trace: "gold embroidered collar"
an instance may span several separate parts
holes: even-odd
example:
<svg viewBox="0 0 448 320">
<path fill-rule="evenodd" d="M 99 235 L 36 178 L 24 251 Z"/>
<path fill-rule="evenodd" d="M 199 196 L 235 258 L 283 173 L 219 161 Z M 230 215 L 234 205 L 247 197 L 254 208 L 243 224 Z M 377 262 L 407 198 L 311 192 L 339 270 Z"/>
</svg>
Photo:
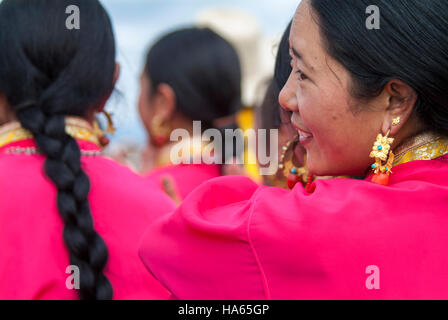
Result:
<svg viewBox="0 0 448 320">
<path fill-rule="evenodd" d="M 180 148 L 177 150 L 182 150 L 182 155 L 180 161 L 181 164 L 193 164 L 195 159 L 199 159 L 202 164 L 202 151 L 207 147 L 209 143 L 202 141 L 202 136 L 198 136 L 194 137 L 189 137 L 181 140 L 181 145 L 176 146 Z M 160 167 L 168 165 L 172 165 L 171 155 L 172 147 L 177 144 L 172 143 L 162 147 L 156 160 L 156 167 Z"/>
<path fill-rule="evenodd" d="M 75 117 L 66 117 L 66 133 L 76 139 L 92 142 L 98 146 L 100 145 L 97 137 L 94 132 L 93 128 L 89 122 L 81 118 Z M 6 124 L 0 127 L 0 148 L 8 144 L 19 141 L 33 138 L 31 132 L 21 127 L 21 124 L 17 121 Z"/>
<path fill-rule="evenodd" d="M 448 154 L 448 138 L 443 137 L 435 133 L 427 131 L 416 135 L 407 139 L 394 150 L 395 156 L 393 166 L 395 166 L 416 160 L 431 160 Z"/>
</svg>

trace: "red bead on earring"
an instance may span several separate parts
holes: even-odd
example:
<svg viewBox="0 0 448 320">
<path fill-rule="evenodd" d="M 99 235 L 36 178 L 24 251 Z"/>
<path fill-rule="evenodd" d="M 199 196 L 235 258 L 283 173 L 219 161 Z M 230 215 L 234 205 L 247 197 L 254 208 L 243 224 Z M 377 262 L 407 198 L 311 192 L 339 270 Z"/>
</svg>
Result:
<svg viewBox="0 0 448 320">
<path fill-rule="evenodd" d="M 310 173 L 308 177 L 308 179 L 305 189 L 308 193 L 313 193 L 315 191 L 316 185 L 311 183 L 313 182 L 313 178 L 314 180 L 313 174 Z"/>
<path fill-rule="evenodd" d="M 288 175 L 287 180 L 287 184 L 290 189 L 293 189 L 297 183 L 301 181 L 302 179 L 301 175 L 298 174 L 298 170 L 295 167 L 291 169 L 289 174 Z"/>
<path fill-rule="evenodd" d="M 371 181 L 374 183 L 386 186 L 390 185 L 389 184 L 389 175 L 385 173 L 378 173 L 374 175 L 373 176 Z"/>
</svg>

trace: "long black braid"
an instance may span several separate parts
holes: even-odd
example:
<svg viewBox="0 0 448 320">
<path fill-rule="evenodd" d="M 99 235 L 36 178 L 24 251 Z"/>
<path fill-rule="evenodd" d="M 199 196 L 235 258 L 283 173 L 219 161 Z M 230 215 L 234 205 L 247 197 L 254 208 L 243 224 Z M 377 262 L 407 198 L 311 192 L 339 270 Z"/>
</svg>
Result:
<svg viewBox="0 0 448 320">
<path fill-rule="evenodd" d="M 64 228 L 63 237 L 70 254 L 70 263 L 77 266 L 80 271 L 80 288 L 79 295 L 81 299 L 112 299 L 112 288 L 110 283 L 103 272 L 108 258 L 107 248 L 103 240 L 95 231 L 89 205 L 87 198 L 90 187 L 89 179 L 81 167 L 81 157 L 80 150 L 76 141 L 65 133 L 65 121 L 62 115 L 46 116 L 38 106 L 31 106 L 17 112 L 17 116 L 23 127 L 29 130 L 33 133 L 39 151 L 46 156 L 44 167 L 47 175 L 57 188 L 57 204 L 59 212 L 65 224 Z"/>
<path fill-rule="evenodd" d="M 104 273 L 108 258 L 108 252 L 105 242 L 95 230 L 88 200 L 90 185 L 89 178 L 82 169 L 80 148 L 74 139 L 65 132 L 65 115 L 87 116 L 87 112 L 103 101 L 113 91 L 113 77 L 115 66 L 115 49 L 110 21 L 104 10 L 97 0 L 72 0 L 68 2 L 61 0 L 4 0 L 0 5 L 0 79 L 0 92 L 5 95 L 11 108 L 15 113 L 22 126 L 33 134 L 39 152 L 45 156 L 44 171 L 57 188 L 57 205 L 60 215 L 64 222 L 63 238 L 70 255 L 70 263 L 80 269 L 80 280 L 79 299 L 112 299 L 113 293 L 112 285 Z M 65 8 L 69 5 L 77 5 L 84 16 L 80 30 L 73 32 L 65 28 Z"/>
</svg>

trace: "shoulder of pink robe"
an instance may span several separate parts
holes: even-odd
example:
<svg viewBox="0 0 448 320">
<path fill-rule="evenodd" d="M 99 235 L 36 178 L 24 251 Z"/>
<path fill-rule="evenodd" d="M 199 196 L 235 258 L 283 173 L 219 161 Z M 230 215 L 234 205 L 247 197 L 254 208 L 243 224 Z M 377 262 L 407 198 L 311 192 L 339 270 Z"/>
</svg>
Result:
<svg viewBox="0 0 448 320">
<path fill-rule="evenodd" d="M 185 199 L 188 194 L 204 182 L 206 181 L 220 176 L 220 166 L 212 164 L 211 165 L 205 164 L 189 164 L 191 165 L 182 164 L 180 165 L 170 165 L 155 169 L 149 173 L 145 178 L 149 181 L 156 184 L 162 188 L 163 179 L 166 178 L 173 182 L 173 186 L 175 189 L 176 194 L 180 196 L 180 199 Z"/>
<path fill-rule="evenodd" d="M 63 223 L 56 206 L 56 188 L 44 175 L 42 169 L 44 158 L 39 155 L 8 155 L 0 152 L 0 299 L 78 299 L 77 291 L 67 289 L 66 282 L 71 273 L 66 273 L 69 262 L 68 252 L 63 241 Z M 151 186 L 143 179 L 115 161 L 102 157 L 82 157 L 82 165 L 90 180 L 91 187 L 89 201 L 96 231 L 103 237 L 108 248 L 109 258 L 105 272 L 114 287 L 114 299 L 167 299 L 171 295 L 159 282 L 152 277 L 138 257 L 138 246 L 146 225 L 164 213 L 174 209 L 174 205 L 168 197 L 155 186 Z"/>
<path fill-rule="evenodd" d="M 299 184 L 291 191 L 269 187 L 258 187 L 246 177 L 223 177 L 205 183 L 190 195 L 179 208 L 150 225 L 140 248 L 140 255 L 151 272 L 179 299 L 411 299 L 448 298 L 448 213 L 448 157 L 430 161 L 415 161 L 395 167 L 389 187 L 381 186 L 365 180 L 343 179 L 317 180 L 314 193 L 308 193 Z"/>
</svg>

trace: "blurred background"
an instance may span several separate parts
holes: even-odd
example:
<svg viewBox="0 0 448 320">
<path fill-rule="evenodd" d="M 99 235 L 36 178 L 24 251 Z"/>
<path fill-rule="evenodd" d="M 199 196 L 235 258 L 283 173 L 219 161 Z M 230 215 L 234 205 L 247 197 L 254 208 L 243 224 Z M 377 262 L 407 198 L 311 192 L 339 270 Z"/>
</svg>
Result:
<svg viewBox="0 0 448 320">
<path fill-rule="evenodd" d="M 167 32 L 191 24 L 207 26 L 219 33 L 233 44 L 240 55 L 243 71 L 243 103 L 249 108 L 256 105 L 265 93 L 263 85 L 272 75 L 276 49 L 282 33 L 291 19 L 300 0 L 101 0 L 111 17 L 117 41 L 117 58 L 121 66 L 121 75 L 114 93 L 108 104 L 106 109 L 112 113 L 117 130 L 111 141 L 109 152 L 113 155 L 120 152 L 121 146 L 127 145 L 127 155 L 138 157 L 138 153 L 146 144 L 146 135 L 138 116 L 137 105 L 139 86 L 139 76 L 144 64 L 146 51 L 154 41 Z"/>
</svg>

